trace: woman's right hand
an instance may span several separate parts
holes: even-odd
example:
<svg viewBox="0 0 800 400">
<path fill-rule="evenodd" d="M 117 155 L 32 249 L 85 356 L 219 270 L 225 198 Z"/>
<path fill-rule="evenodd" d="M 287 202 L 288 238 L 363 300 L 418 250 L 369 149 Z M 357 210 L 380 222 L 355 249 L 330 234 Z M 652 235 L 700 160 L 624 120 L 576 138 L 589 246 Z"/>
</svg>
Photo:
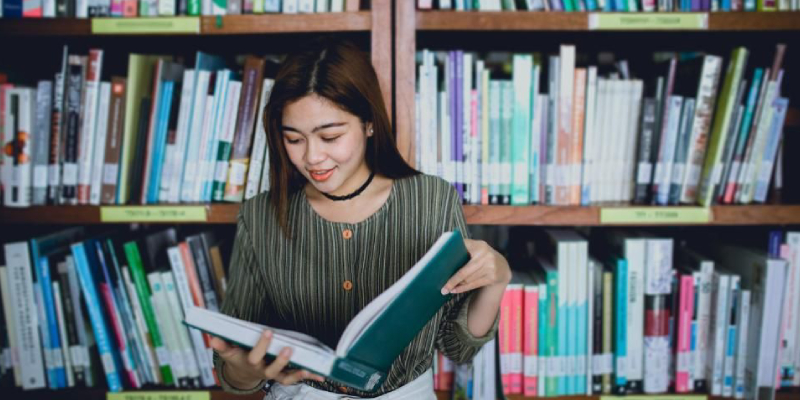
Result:
<svg viewBox="0 0 800 400">
<path fill-rule="evenodd" d="M 282 349 L 278 356 L 269 364 L 264 360 L 272 338 L 272 332 L 266 329 L 255 346 L 248 352 L 217 337 L 212 338 L 211 346 L 225 362 L 223 374 L 228 382 L 238 388 L 252 388 L 262 380 L 273 380 L 283 385 L 291 385 L 303 380 L 309 379 L 319 381 L 325 381 L 322 377 L 304 370 L 297 370 L 285 369 L 290 360 L 292 348 L 287 347 Z"/>
</svg>

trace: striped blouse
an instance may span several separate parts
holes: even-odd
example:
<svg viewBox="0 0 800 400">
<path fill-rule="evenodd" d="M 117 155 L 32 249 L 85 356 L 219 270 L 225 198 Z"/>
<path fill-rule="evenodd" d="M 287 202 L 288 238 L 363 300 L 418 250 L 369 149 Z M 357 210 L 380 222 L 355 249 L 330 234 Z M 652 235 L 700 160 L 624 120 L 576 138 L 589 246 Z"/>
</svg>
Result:
<svg viewBox="0 0 800 400">
<path fill-rule="evenodd" d="M 266 194 L 259 195 L 243 204 L 238 215 L 237 232 L 230 266 L 228 286 L 222 312 L 235 317 L 277 328 L 293 330 L 309 334 L 334 349 L 348 322 L 365 306 L 397 280 L 422 257 L 442 232 L 458 229 L 466 236 L 466 225 L 458 195 L 451 185 L 439 178 L 422 174 L 394 181 L 388 198 L 381 208 L 363 221 L 353 224 L 327 221 L 314 211 L 302 190 L 289 198 L 288 218 L 295 239 L 289 240 L 279 227 Z M 467 313 L 472 296 L 466 293 L 454 295 L 419 333 L 393 364 L 383 385 L 375 392 L 367 394 L 351 388 L 347 394 L 365 397 L 379 396 L 412 381 L 431 367 L 435 348 L 458 363 L 472 358 L 482 345 L 494 336 L 498 323 L 483 337 L 474 337 L 467 328 Z M 220 372 L 219 377 L 224 390 L 245 394 L 260 390 L 264 382 L 253 388 L 236 388 L 229 384 Z M 333 382 L 305 381 L 310 385 L 326 391 L 341 392 L 340 386 Z M 215 368 L 222 372 L 223 361 L 215 354 Z"/>
</svg>

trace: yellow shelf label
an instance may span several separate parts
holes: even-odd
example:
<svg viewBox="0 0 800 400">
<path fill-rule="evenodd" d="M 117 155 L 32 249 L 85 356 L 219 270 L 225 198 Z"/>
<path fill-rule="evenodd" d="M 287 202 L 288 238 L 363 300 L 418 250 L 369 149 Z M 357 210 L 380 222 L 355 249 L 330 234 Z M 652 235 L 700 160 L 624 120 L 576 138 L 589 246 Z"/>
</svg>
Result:
<svg viewBox="0 0 800 400">
<path fill-rule="evenodd" d="M 91 22 L 93 34 L 139 34 L 168 33 L 172 34 L 179 33 L 200 34 L 200 17 L 171 17 L 165 18 L 159 17 L 157 18 L 92 18 Z"/>
<path fill-rule="evenodd" d="M 657 395 L 637 395 L 615 396 L 600 396 L 600 400 L 705 400 L 709 399 L 707 395 L 697 395 L 665 394 L 661 394 Z"/>
<path fill-rule="evenodd" d="M 616 208 L 601 208 L 600 213 L 600 224 L 643 224 L 696 223 L 707 223 L 711 221 L 711 210 L 708 208 L 696 207 L 620 207 Z"/>
<path fill-rule="evenodd" d="M 210 400 L 211 396 L 209 391 L 130 391 L 132 392 L 107 393 L 107 400 Z"/>
<path fill-rule="evenodd" d="M 708 13 L 604 13 L 593 13 L 589 14 L 588 23 L 590 30 L 708 30 Z"/>
<path fill-rule="evenodd" d="M 125 223 L 130 222 L 206 222 L 207 218 L 205 206 L 110 206 L 101 208 L 100 222 L 121 222 Z"/>
</svg>

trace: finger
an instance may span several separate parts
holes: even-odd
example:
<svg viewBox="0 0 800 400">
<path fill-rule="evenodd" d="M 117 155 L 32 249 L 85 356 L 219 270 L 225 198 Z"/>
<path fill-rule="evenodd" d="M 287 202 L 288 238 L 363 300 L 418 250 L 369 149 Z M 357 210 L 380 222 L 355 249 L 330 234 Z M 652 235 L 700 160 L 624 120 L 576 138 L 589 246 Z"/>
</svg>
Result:
<svg viewBox="0 0 800 400">
<path fill-rule="evenodd" d="M 258 366 L 262 363 L 271 342 L 272 338 L 272 332 L 266 329 L 262 334 L 258 341 L 248 354 L 248 362 L 254 366 Z"/>
<path fill-rule="evenodd" d="M 273 379 L 280 376 L 281 373 L 289 362 L 292 353 L 292 349 L 290 347 L 286 347 L 281 350 L 278 356 L 270 365 L 266 367 L 265 372 L 265 376 L 269 379 Z"/>
<path fill-rule="evenodd" d="M 462 292 L 463 287 L 479 279 L 490 276 L 490 271 L 485 268 L 480 268 L 467 277 L 456 285 L 450 292 L 455 294 Z"/>
<path fill-rule="evenodd" d="M 294 371 L 283 373 L 281 375 L 277 381 L 283 385 L 287 386 L 292 385 L 302 380 L 308 379 L 311 374 L 307 371 L 303 370 L 294 370 Z"/>
<path fill-rule="evenodd" d="M 462 293 L 491 284 L 493 282 L 489 277 L 486 276 L 464 285 L 454 290 L 454 293 Z"/>
<path fill-rule="evenodd" d="M 464 239 L 465 246 L 470 255 L 474 257 L 478 253 L 480 253 L 481 248 L 485 245 L 484 241 L 468 239 Z"/>
<path fill-rule="evenodd" d="M 488 259 L 491 256 L 487 253 L 482 253 L 482 254 L 475 256 L 451 278 L 448 281 L 442 289 L 442 294 L 444 295 L 452 292 L 452 289 L 463 283 L 469 276 L 475 273 L 482 268 L 486 264 Z"/>
<path fill-rule="evenodd" d="M 210 343 L 212 347 L 223 360 L 230 360 L 239 356 L 244 352 L 241 349 L 228 343 L 222 339 L 217 337 L 213 337 Z"/>
</svg>

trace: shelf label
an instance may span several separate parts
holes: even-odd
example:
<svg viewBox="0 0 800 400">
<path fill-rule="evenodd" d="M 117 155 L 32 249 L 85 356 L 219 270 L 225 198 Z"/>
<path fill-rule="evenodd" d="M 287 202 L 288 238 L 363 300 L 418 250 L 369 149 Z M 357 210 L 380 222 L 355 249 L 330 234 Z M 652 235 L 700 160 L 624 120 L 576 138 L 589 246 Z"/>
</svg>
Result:
<svg viewBox="0 0 800 400">
<path fill-rule="evenodd" d="M 637 395 L 615 396 L 600 396 L 600 400 L 708 400 L 708 395 L 676 394 L 660 394 L 658 395 Z"/>
<path fill-rule="evenodd" d="M 211 396 L 209 391 L 130 391 L 132 392 L 107 393 L 106 400 L 210 400 Z"/>
<path fill-rule="evenodd" d="M 160 17 L 156 18 L 91 18 L 92 34 L 139 34 L 168 33 L 172 34 L 179 33 L 183 33 L 200 34 L 200 17 L 179 17 L 165 18 Z"/>
<path fill-rule="evenodd" d="M 697 207 L 620 207 L 616 208 L 601 208 L 600 213 L 600 224 L 643 224 L 696 223 L 707 223 L 711 221 L 711 211 L 709 208 Z"/>
<path fill-rule="evenodd" d="M 100 218 L 102 222 L 192 222 L 206 222 L 207 218 L 205 206 L 108 206 L 101 208 Z"/>
<path fill-rule="evenodd" d="M 590 13 L 588 20 L 588 28 L 591 30 L 708 30 L 708 13 L 604 13 Z"/>
</svg>

